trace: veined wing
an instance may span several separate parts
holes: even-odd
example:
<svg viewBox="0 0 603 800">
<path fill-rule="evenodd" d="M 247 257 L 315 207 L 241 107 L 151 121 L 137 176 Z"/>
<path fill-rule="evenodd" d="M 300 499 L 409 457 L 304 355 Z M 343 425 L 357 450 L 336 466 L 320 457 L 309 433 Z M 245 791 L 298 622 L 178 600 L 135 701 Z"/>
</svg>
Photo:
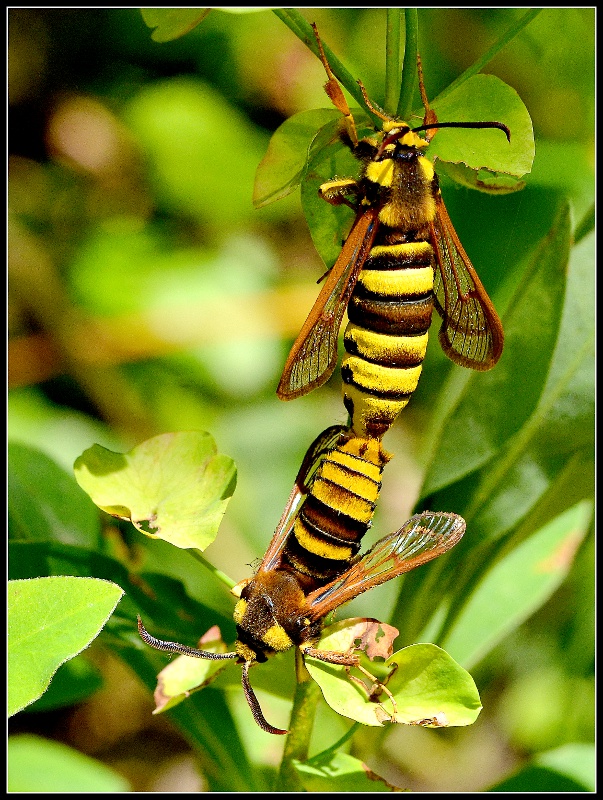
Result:
<svg viewBox="0 0 603 800">
<path fill-rule="evenodd" d="M 342 318 L 362 267 L 370 251 L 376 233 L 378 209 L 370 208 L 359 213 L 338 257 L 327 277 L 321 291 L 288 356 L 277 391 L 278 397 L 283 400 L 289 400 L 303 395 L 320 386 L 328 380 L 337 362 L 337 340 Z"/>
<path fill-rule="evenodd" d="M 309 617 L 313 621 L 321 618 L 334 609 L 366 591 L 437 557 L 452 548 L 463 536 L 466 525 L 461 517 L 452 513 L 426 511 L 409 519 L 400 530 L 390 534 L 379 541 L 340 577 L 308 595 Z"/>
<path fill-rule="evenodd" d="M 431 242 L 434 249 L 437 267 L 434 284 L 435 305 L 443 320 L 439 335 L 441 346 L 450 359 L 461 366 L 482 371 L 492 368 L 500 357 L 503 347 L 504 334 L 501 322 L 455 231 L 439 193 L 436 199 L 436 214 L 431 227 Z"/>
<path fill-rule="evenodd" d="M 303 460 L 290 495 L 277 527 L 260 565 L 258 572 L 272 570 L 279 566 L 281 554 L 298 512 L 305 497 L 311 489 L 315 474 L 325 454 L 331 451 L 348 431 L 348 427 L 341 425 L 336 425 L 328 428 L 319 435 L 310 446 Z"/>
</svg>

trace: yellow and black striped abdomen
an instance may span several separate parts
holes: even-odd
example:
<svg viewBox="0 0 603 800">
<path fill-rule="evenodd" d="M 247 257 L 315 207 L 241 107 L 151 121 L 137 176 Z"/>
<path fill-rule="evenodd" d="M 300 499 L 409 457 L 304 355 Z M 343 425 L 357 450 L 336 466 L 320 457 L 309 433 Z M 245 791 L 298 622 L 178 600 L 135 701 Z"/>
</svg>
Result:
<svg viewBox="0 0 603 800">
<path fill-rule="evenodd" d="M 352 429 L 357 436 L 382 437 L 409 400 L 418 383 L 426 348 L 433 307 L 434 260 L 433 249 L 427 240 L 374 246 L 361 273 L 348 306 L 349 321 L 344 338 L 346 354 L 342 364 L 343 392 L 345 405 L 352 418 Z"/>
<path fill-rule="evenodd" d="M 359 551 L 362 537 L 370 526 L 381 486 L 381 473 L 389 458 L 378 439 L 364 439 L 354 437 L 339 445 L 325 456 L 317 471 L 309 494 L 299 512 L 285 548 L 284 558 L 294 569 L 319 581 L 327 581 L 349 568 L 350 562 Z"/>
</svg>

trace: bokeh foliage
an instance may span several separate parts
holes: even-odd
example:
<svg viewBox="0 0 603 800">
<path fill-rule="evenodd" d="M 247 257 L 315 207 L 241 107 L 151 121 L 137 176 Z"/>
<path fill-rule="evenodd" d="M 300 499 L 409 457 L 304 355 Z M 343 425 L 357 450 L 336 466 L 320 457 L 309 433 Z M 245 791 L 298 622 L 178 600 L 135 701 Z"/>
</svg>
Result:
<svg viewBox="0 0 603 800">
<path fill-rule="evenodd" d="M 127 593 L 98 641 L 124 658 L 150 689 L 165 658 L 139 649 L 132 623 L 138 608 L 157 626 L 188 642 L 217 622 L 228 642 L 233 640 L 232 603 L 220 582 L 181 552 L 104 520 L 102 538 L 93 511 L 70 477 L 74 458 L 95 443 L 122 453 L 158 433 L 207 429 L 237 465 L 238 483 L 217 540 L 204 555 L 236 581 L 246 576 L 269 540 L 306 447 L 323 427 L 345 421 L 337 374 L 323 390 L 287 405 L 273 394 L 289 347 L 313 301 L 323 266 L 312 244 L 297 194 L 254 210 L 254 176 L 274 129 L 294 113 L 326 107 L 323 68 L 272 12 L 237 14 L 214 10 L 193 31 L 171 42 L 153 41 L 138 9 L 11 9 L 9 13 L 9 386 L 11 578 L 63 575 L 112 579 Z M 515 89 L 531 113 L 536 139 L 536 160 L 523 192 L 494 197 L 441 181 L 450 217 L 504 321 L 512 355 L 489 375 L 469 375 L 447 363 L 433 334 L 420 387 L 385 443 L 396 456 L 388 468 L 374 530 L 378 537 L 401 526 L 422 494 L 421 505 L 463 513 L 473 527 L 447 568 L 469 588 L 480 583 L 485 604 L 533 590 L 532 616 L 521 615 L 485 657 L 476 655 L 471 668 L 485 706 L 477 724 L 463 731 L 360 730 L 351 752 L 396 785 L 424 791 L 484 790 L 513 772 L 516 790 L 534 790 L 537 770 L 578 780 L 553 753 L 593 741 L 593 532 L 575 554 L 568 549 L 550 555 L 557 579 L 540 596 L 529 580 L 530 538 L 560 518 L 583 533 L 588 529 L 593 488 L 593 233 L 571 242 L 592 207 L 594 192 L 594 10 L 545 8 L 486 68 Z M 168 759 L 189 751 L 168 727 L 150 726 L 150 703 L 136 728 L 107 700 L 73 715 L 69 698 L 81 700 L 66 664 L 52 681 L 69 687 L 53 710 L 17 715 L 13 729 L 62 739 L 53 728 L 68 730 L 67 743 L 116 767 L 138 790 L 148 790 Z M 255 730 L 240 691 L 206 691 L 173 709 L 173 719 L 196 753 L 207 787 L 228 791 L 264 791 L 283 744 Z M 523 9 L 419 9 L 419 41 L 428 94 L 435 98 L 523 13 Z M 384 100 L 385 9 L 302 9 L 307 21 L 317 20 L 323 38 L 378 103 Z M 437 624 L 422 632 L 420 607 L 438 608 L 441 632 L 464 612 L 444 602 L 450 582 L 436 565 L 405 579 L 406 626 L 401 644 L 439 640 Z M 267 710 L 286 723 L 293 680 L 292 662 L 282 659 L 253 676 Z M 405 602 L 394 583 L 364 596 L 354 612 L 396 619 Z M 322 708 L 311 755 L 331 745 L 349 726 Z M 99 647 L 92 652 L 116 703 L 115 669 Z M 475 645 L 463 626 L 450 629 L 450 643 L 466 652 Z M 495 570 L 508 552 L 525 554 L 514 571 Z M 496 414 L 498 439 L 484 441 L 489 415 Z M 467 609 L 487 626 L 488 613 Z M 481 565 L 494 564 L 489 583 Z"/>
</svg>

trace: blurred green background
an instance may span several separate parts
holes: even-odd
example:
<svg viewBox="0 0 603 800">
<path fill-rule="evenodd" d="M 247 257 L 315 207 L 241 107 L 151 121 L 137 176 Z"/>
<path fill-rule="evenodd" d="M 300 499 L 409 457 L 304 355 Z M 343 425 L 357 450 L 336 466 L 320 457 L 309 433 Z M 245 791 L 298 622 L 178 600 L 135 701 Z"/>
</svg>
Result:
<svg viewBox="0 0 603 800">
<path fill-rule="evenodd" d="M 323 265 L 313 248 L 296 194 L 258 211 L 252 205 L 254 173 L 274 129 L 294 112 L 326 106 L 323 66 L 270 11 L 240 15 L 214 10 L 197 29 L 172 43 L 154 43 L 138 9 L 9 9 L 9 437 L 43 451 L 69 473 L 75 458 L 94 442 L 122 452 L 158 432 L 207 429 L 238 466 L 238 486 L 217 540 L 206 552 L 207 558 L 237 581 L 246 576 L 269 542 L 307 445 L 325 427 L 345 420 L 337 371 L 327 387 L 293 403 L 278 402 L 275 390 L 288 350 L 315 297 Z M 473 728 L 432 732 L 418 728 L 392 732 L 371 768 L 396 784 L 420 791 L 481 791 L 513 772 L 532 754 L 594 739 L 592 544 L 591 539 L 581 551 L 569 577 L 548 603 L 473 670 L 485 708 Z M 594 9 L 546 9 L 485 68 L 515 88 L 533 117 L 537 157 L 525 191 L 497 198 L 445 185 L 445 202 L 460 237 L 496 305 L 505 302 L 518 280 L 513 268 L 550 229 L 562 197 L 570 199 L 575 225 L 589 212 L 594 196 Z M 11 723 L 13 732 L 29 731 L 62 741 L 116 768 L 137 791 L 185 791 L 203 787 L 186 743 L 164 719 L 150 717 L 151 699 L 121 663 L 99 648 L 93 656 L 105 679 L 103 688 L 80 705 L 20 713 Z M 428 94 L 432 98 L 488 49 L 523 9 L 419 9 L 420 46 Z M 421 484 L 424 424 L 448 366 L 434 337 L 418 392 L 384 443 L 396 456 L 388 470 L 374 528 L 378 537 L 400 526 L 412 511 Z M 385 9 L 302 9 L 305 19 L 317 22 L 323 38 L 378 103 L 383 100 Z M 262 765 L 277 764 L 283 744 L 273 738 L 250 755 Z M 379 605 L 367 595 L 363 613 L 379 615 Z"/>
</svg>

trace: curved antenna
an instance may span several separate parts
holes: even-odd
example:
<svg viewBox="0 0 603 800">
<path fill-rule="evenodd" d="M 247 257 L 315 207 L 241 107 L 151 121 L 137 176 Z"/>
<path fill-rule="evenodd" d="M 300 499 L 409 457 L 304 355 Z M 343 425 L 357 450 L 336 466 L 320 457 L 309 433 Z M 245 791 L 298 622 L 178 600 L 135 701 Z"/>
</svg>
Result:
<svg viewBox="0 0 603 800">
<path fill-rule="evenodd" d="M 492 121 L 484 122 L 456 122 L 432 123 L 423 125 L 415 128 L 411 128 L 404 123 L 400 128 L 384 138 L 378 150 L 374 160 L 378 161 L 382 159 L 385 149 L 410 131 L 416 132 L 442 128 L 459 128 L 474 129 L 495 128 L 504 132 L 510 144 L 511 138 L 511 133 L 509 128 L 503 123 Z"/>
<path fill-rule="evenodd" d="M 259 703 L 249 681 L 248 672 L 250 667 L 253 662 L 249 661 L 245 661 L 243 665 L 242 674 L 242 684 L 245 696 L 250 708 L 255 721 L 261 729 L 270 734 L 283 735 L 290 731 L 277 728 L 269 724 L 266 720 L 264 716 Z"/>
<path fill-rule="evenodd" d="M 150 634 L 145 628 L 139 615 L 137 617 L 139 634 L 144 642 L 148 645 L 158 650 L 170 652 L 176 652 L 188 656 L 212 660 L 221 660 L 234 659 L 238 658 L 237 652 L 221 653 L 214 653 L 193 648 L 187 646 L 179 643 L 157 639 Z"/>
<path fill-rule="evenodd" d="M 414 132 L 447 127 L 450 128 L 454 127 L 461 128 L 496 128 L 502 130 L 510 143 L 511 137 L 511 133 L 509 128 L 504 123 L 493 121 L 487 121 L 485 122 L 463 122 L 433 123 L 420 126 L 412 129 Z"/>
</svg>

